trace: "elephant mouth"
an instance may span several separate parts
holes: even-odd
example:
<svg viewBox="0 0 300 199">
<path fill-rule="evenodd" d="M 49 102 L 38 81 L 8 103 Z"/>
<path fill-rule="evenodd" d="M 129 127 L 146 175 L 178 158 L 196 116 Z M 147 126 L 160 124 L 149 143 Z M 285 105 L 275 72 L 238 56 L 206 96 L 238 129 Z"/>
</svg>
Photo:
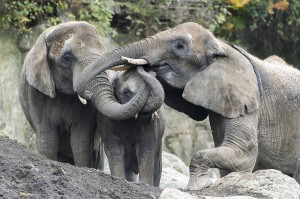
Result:
<svg viewBox="0 0 300 199">
<path fill-rule="evenodd" d="M 156 72 L 157 72 L 158 76 L 160 74 L 164 74 L 169 72 L 172 71 L 173 71 L 175 75 L 179 77 L 180 75 L 181 77 L 181 71 L 178 70 L 178 68 L 181 68 L 176 66 L 180 63 L 176 63 L 170 60 L 162 60 L 159 64 L 159 65 L 155 66 L 157 65 L 152 66 L 151 69 Z"/>
</svg>

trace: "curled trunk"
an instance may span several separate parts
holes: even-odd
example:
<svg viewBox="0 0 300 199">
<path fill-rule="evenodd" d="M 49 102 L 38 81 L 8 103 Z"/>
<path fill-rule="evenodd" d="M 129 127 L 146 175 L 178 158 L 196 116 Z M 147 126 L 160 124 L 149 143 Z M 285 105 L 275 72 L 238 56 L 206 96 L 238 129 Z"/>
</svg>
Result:
<svg viewBox="0 0 300 199">
<path fill-rule="evenodd" d="M 162 86 L 154 76 L 154 74 L 150 74 L 144 71 L 142 67 L 137 68 L 138 73 L 144 81 L 136 95 L 129 101 L 124 104 L 120 104 L 116 99 L 113 91 L 112 86 L 109 81 L 105 72 L 98 75 L 90 81 L 87 87 L 87 91 L 91 93 L 90 99 L 98 110 L 106 116 L 116 120 L 121 120 L 133 118 L 135 116 L 143 109 L 143 113 L 144 112 L 153 112 L 160 108 L 163 103 L 164 97 L 164 92 Z M 153 100 L 149 100 L 151 89 L 152 91 Z M 147 101 L 149 101 L 149 105 L 145 107 Z M 146 107 L 146 111 L 142 108 Z"/>
<path fill-rule="evenodd" d="M 94 105 L 97 109 L 99 111 L 108 117 L 113 119 L 120 120 L 128 119 L 132 118 L 142 109 L 146 102 L 149 96 L 150 88 L 145 84 L 141 85 L 141 88 L 139 92 L 133 99 L 128 102 L 124 104 L 120 104 L 116 99 L 114 95 L 112 87 L 109 81 L 105 72 L 103 72 L 92 79 L 89 83 L 87 87 L 87 91 L 91 93 L 91 97 L 90 98 Z"/>
<path fill-rule="evenodd" d="M 140 58 L 145 59 L 149 61 L 147 57 L 143 57 L 147 52 L 148 49 L 151 49 L 152 46 L 155 45 L 155 39 L 151 37 L 150 38 L 124 46 L 114 50 L 111 52 L 101 55 L 99 59 L 89 66 L 84 69 L 81 73 L 81 77 L 84 77 L 82 78 L 78 78 L 76 82 L 75 88 L 77 93 L 82 97 L 89 99 L 88 93 L 85 92 L 88 84 L 97 74 L 99 74 L 112 67 L 128 63 L 128 61 L 120 58 L 124 56 L 132 58 Z"/>
<path fill-rule="evenodd" d="M 142 112 L 153 112 L 159 109 L 162 105 L 164 101 L 165 95 L 164 91 L 162 86 L 156 78 L 151 78 L 151 75 L 154 75 L 155 73 L 151 71 L 149 73 L 145 72 L 143 68 L 141 67 L 137 67 L 137 71 L 140 76 L 145 80 L 147 80 L 146 82 L 151 88 L 151 92 L 149 97 L 147 101 L 145 106 L 143 107 Z"/>
</svg>

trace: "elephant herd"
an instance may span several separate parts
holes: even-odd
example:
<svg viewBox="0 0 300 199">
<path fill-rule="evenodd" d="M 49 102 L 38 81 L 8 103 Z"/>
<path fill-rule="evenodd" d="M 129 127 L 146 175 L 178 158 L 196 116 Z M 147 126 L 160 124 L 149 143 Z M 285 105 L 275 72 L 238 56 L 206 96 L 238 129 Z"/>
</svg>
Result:
<svg viewBox="0 0 300 199">
<path fill-rule="evenodd" d="M 68 22 L 49 28 L 43 32 L 25 58 L 19 86 L 19 98 L 26 117 L 37 134 L 37 147 L 40 154 L 48 158 L 74 164 L 83 167 L 103 168 L 103 148 L 108 158 L 111 174 L 124 178 L 129 181 L 140 181 L 159 187 L 162 170 L 162 152 L 161 143 L 165 125 L 163 103 L 187 115 L 193 119 L 199 121 L 209 117 L 215 148 L 202 150 L 194 154 L 190 163 L 190 179 L 186 189 L 198 190 L 211 185 L 212 181 L 208 175 L 208 168 L 218 168 L 222 176 L 234 171 L 245 171 L 250 172 L 260 169 L 276 169 L 296 179 L 300 184 L 300 72 L 277 56 L 271 56 L 262 60 L 250 54 L 241 48 L 230 43 L 217 38 L 210 32 L 198 24 L 192 22 L 184 23 L 137 42 L 125 45 L 108 52 L 101 42 L 97 30 L 86 22 Z M 109 69 L 124 70 L 116 72 Z"/>
</svg>

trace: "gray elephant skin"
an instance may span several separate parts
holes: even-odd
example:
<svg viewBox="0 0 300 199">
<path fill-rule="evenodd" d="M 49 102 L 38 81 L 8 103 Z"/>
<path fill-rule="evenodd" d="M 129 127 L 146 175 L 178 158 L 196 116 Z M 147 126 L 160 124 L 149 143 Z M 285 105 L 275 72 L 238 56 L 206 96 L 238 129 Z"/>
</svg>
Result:
<svg viewBox="0 0 300 199">
<path fill-rule="evenodd" d="M 165 103 L 197 120 L 202 120 L 208 116 L 209 117 L 216 148 L 202 150 L 193 155 L 190 165 L 190 179 L 187 189 L 196 190 L 211 185 L 211 180 L 207 174 L 208 168 L 220 168 L 222 175 L 234 171 L 246 171 L 250 172 L 260 169 L 276 169 L 295 178 L 300 183 L 300 85 L 300 71 L 282 62 L 272 58 L 266 60 L 262 60 L 250 54 L 238 47 L 217 38 L 210 32 L 198 24 L 189 22 L 177 26 L 135 43 L 126 45 L 105 54 L 99 58 L 95 64 L 88 67 L 89 77 L 78 84 L 77 91 L 84 96 L 87 84 L 98 73 L 114 66 L 124 64 L 124 61 L 133 64 L 141 60 L 146 60 L 145 69 L 149 68 L 157 73 L 157 78 L 163 85 L 165 92 Z M 128 57 L 135 60 L 128 59 L 120 56 Z"/>
<path fill-rule="evenodd" d="M 94 167 L 101 166 L 101 140 L 94 138 L 96 130 L 96 110 L 91 103 L 84 105 L 80 102 L 73 85 L 76 84 L 76 79 L 79 78 L 81 70 L 93 60 L 106 50 L 100 41 L 98 33 L 95 27 L 85 22 L 68 22 L 50 28 L 46 30 L 40 35 L 35 44 L 26 57 L 24 62 L 19 84 L 19 99 L 26 117 L 37 134 L 37 147 L 38 153 L 50 159 L 73 163 L 77 166 Z"/>
<path fill-rule="evenodd" d="M 115 176 L 122 177 L 129 181 L 138 181 L 159 187 L 162 169 L 162 138 L 164 131 L 165 123 L 164 110 L 162 106 L 164 99 L 163 89 L 157 80 L 153 77 L 154 81 L 157 81 L 158 86 L 154 92 L 151 92 L 147 101 L 142 110 L 133 118 L 124 120 L 118 120 L 107 117 L 106 116 L 100 117 L 99 123 L 103 124 L 100 128 L 101 137 L 103 141 L 106 155 L 107 155 L 111 174 Z M 135 69 L 124 72 L 120 72 L 113 76 L 112 82 L 115 98 L 122 104 L 128 103 L 138 92 L 138 91 L 144 82 Z M 156 92 L 160 89 L 160 93 Z"/>
</svg>

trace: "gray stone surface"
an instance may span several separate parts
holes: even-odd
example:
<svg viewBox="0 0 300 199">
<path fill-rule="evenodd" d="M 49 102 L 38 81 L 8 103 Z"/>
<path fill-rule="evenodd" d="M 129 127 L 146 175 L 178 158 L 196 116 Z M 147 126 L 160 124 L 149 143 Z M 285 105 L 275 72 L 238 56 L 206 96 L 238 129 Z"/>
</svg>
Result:
<svg viewBox="0 0 300 199">
<path fill-rule="evenodd" d="M 22 143 L 27 145 L 29 137 L 29 127 L 26 123 L 26 120 L 20 105 L 18 95 L 18 85 L 20 72 L 22 67 L 23 55 L 18 49 L 16 42 L 17 39 L 15 35 L 8 32 L 2 32 L 0 35 L 0 135 L 8 136 L 17 140 Z"/>
<path fill-rule="evenodd" d="M 217 180 L 213 185 L 209 187 L 199 191 L 183 192 L 177 189 L 171 188 L 164 189 L 160 196 L 160 199 L 177 199 L 181 198 L 188 199 L 194 199 L 198 198 L 205 199 L 254 199 L 258 198 L 269 199 L 300 199 L 300 185 L 292 178 L 288 176 L 283 174 L 279 171 L 270 169 L 272 170 L 263 170 L 257 171 L 253 173 L 239 172 L 235 172 Z"/>
<path fill-rule="evenodd" d="M 176 155 L 181 159 L 182 159 L 185 164 L 189 165 L 192 155 L 196 152 L 200 150 L 214 147 L 211 131 L 208 119 L 200 122 L 197 122 L 190 118 L 186 115 L 175 110 L 165 105 L 166 113 L 166 127 L 163 139 L 163 150 L 172 153 Z"/>
<path fill-rule="evenodd" d="M 220 197 L 221 196 L 225 197 L 234 196 L 250 196 L 256 198 L 288 199 L 300 199 L 300 185 L 292 178 L 288 176 L 283 174 L 279 171 L 271 169 L 269 170 L 260 170 L 253 173 L 239 172 L 232 173 L 224 177 L 217 180 L 213 185 L 208 188 L 201 191 L 201 193 L 210 196 Z"/>
</svg>

